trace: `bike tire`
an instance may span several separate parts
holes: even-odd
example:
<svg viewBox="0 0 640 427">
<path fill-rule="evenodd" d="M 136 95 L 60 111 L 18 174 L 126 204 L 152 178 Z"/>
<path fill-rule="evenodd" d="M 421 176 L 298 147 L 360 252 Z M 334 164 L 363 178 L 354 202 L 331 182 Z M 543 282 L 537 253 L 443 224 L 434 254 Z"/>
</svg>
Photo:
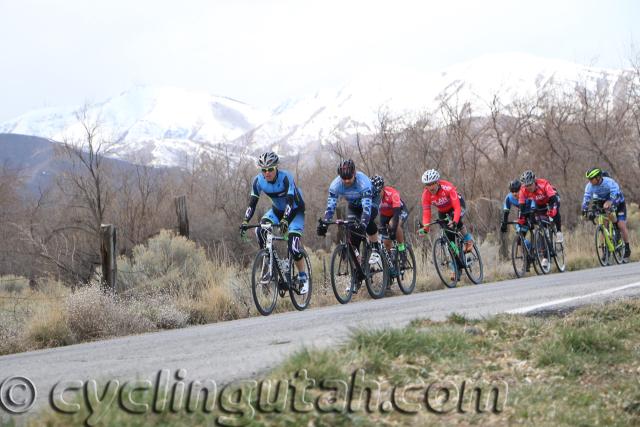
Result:
<svg viewBox="0 0 640 427">
<path fill-rule="evenodd" d="M 511 250 L 511 256 L 512 264 L 516 277 L 520 278 L 526 275 L 527 260 L 528 252 L 525 246 L 525 238 L 519 233 L 517 233 L 513 240 Z"/>
<path fill-rule="evenodd" d="M 467 276 L 472 283 L 477 285 L 482 283 L 483 279 L 483 264 L 480 252 L 477 246 L 474 241 L 472 250 L 468 253 L 464 253 L 465 260 L 464 269 Z"/>
<path fill-rule="evenodd" d="M 346 244 L 338 244 L 334 250 L 331 258 L 330 271 L 331 283 L 334 295 L 339 303 L 346 304 L 352 299 L 353 291 L 353 282 L 355 279 L 355 273 L 348 247 Z"/>
<path fill-rule="evenodd" d="M 611 255 L 606 242 L 606 238 L 605 231 L 602 225 L 598 225 L 595 230 L 594 239 L 596 253 L 599 262 L 601 266 L 605 266 L 609 265 Z"/>
<path fill-rule="evenodd" d="M 613 254 L 615 260 L 617 264 L 622 264 L 624 260 L 625 246 L 619 231 L 617 228 L 614 228 L 613 238 L 614 250 Z"/>
<path fill-rule="evenodd" d="M 566 262 L 564 250 L 564 244 L 556 242 L 556 233 L 555 231 L 551 233 L 551 242 L 554 246 L 554 252 L 553 257 L 555 265 L 559 272 L 564 272 L 566 269 Z"/>
<path fill-rule="evenodd" d="M 374 299 L 379 299 L 383 297 L 388 286 L 390 277 L 389 270 L 389 265 L 386 256 L 378 250 L 368 245 L 366 245 L 365 253 L 363 257 L 365 280 L 366 285 L 369 295 Z M 378 253 L 379 261 L 374 264 L 369 264 L 369 258 L 374 251 Z"/>
<path fill-rule="evenodd" d="M 416 267 L 416 261 L 414 253 L 410 245 L 406 243 L 405 250 L 405 259 L 402 263 L 401 252 L 396 252 L 396 269 L 398 273 L 398 277 L 396 279 L 401 292 L 406 295 L 411 294 L 415 288 L 417 276 Z"/>
<path fill-rule="evenodd" d="M 292 303 L 298 311 L 304 311 L 310 304 L 313 287 L 311 264 L 308 256 L 305 250 L 303 248 L 300 252 L 303 254 L 308 280 L 308 291 L 305 295 L 298 292 L 298 287 L 297 278 L 298 272 L 296 271 L 295 264 L 292 257 L 290 257 L 289 284 L 290 282 L 289 292 Z M 291 285 L 295 283 L 296 287 Z"/>
<path fill-rule="evenodd" d="M 432 252 L 433 256 L 433 262 L 437 273 L 444 285 L 449 288 L 454 288 L 459 280 L 460 274 L 455 257 L 452 253 L 447 239 L 443 237 L 440 237 L 434 240 Z M 452 280 L 450 276 L 447 275 L 454 273 L 455 279 Z"/>
<path fill-rule="evenodd" d="M 268 267 L 270 255 L 267 249 L 261 249 L 256 255 L 252 269 L 252 294 L 256 307 L 262 316 L 269 316 L 273 311 L 277 303 L 278 293 L 278 275 L 274 261 L 273 263 L 271 276 L 269 278 Z"/>
<path fill-rule="evenodd" d="M 551 262 L 550 251 L 547 240 L 545 237 L 544 232 L 541 228 L 536 228 L 534 235 L 533 243 L 534 247 L 535 259 L 538 266 L 543 274 L 549 274 L 551 270 Z M 544 261 L 545 258 L 547 261 L 545 265 Z"/>
</svg>

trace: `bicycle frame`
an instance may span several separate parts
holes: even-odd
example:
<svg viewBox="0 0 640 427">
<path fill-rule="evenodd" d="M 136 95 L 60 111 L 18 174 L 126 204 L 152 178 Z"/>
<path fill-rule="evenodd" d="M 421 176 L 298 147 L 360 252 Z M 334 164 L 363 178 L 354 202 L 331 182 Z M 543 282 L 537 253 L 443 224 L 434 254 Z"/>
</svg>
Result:
<svg viewBox="0 0 640 427">
<path fill-rule="evenodd" d="M 273 223 L 262 223 L 251 227 L 256 228 L 260 228 L 260 232 L 265 231 L 265 248 L 269 254 L 269 274 L 273 276 L 273 267 L 276 266 L 276 270 L 279 278 L 279 283 L 285 283 L 289 287 L 290 285 L 287 271 L 281 271 L 280 262 L 285 260 L 290 263 L 289 256 L 286 258 L 281 258 L 278 254 L 274 246 L 274 241 L 286 241 L 287 239 L 283 237 L 273 235 Z M 291 268 L 290 264 L 289 268 Z"/>
<path fill-rule="evenodd" d="M 351 241 L 351 236 L 353 232 L 350 227 L 350 225 L 356 224 L 357 221 L 348 219 L 344 220 L 338 219 L 334 221 L 327 221 L 323 222 L 327 225 L 330 225 L 334 224 L 340 227 L 344 227 L 344 235 L 339 243 L 346 245 L 348 249 L 349 256 L 352 263 L 355 267 L 355 272 L 363 275 L 365 274 L 360 264 L 357 259 L 356 252 L 357 248 L 353 244 Z M 365 240 L 366 240 L 366 236 L 362 236 Z"/>
<path fill-rule="evenodd" d="M 602 226 L 604 232 L 605 242 L 610 252 L 615 252 L 615 247 L 613 241 L 611 238 L 614 232 L 613 228 L 615 224 L 608 218 L 607 214 L 603 211 L 599 211 L 596 216 L 594 222 L 598 225 Z"/>
</svg>

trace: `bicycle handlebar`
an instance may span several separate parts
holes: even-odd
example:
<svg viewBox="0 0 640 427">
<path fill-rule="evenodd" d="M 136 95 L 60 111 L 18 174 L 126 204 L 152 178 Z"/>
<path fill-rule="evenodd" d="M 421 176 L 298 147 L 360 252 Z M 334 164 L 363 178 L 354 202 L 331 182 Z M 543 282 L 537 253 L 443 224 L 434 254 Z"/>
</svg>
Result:
<svg viewBox="0 0 640 427">
<path fill-rule="evenodd" d="M 319 219 L 319 223 L 320 222 L 326 225 L 334 225 L 332 224 L 339 225 L 348 225 L 360 223 L 358 221 L 354 219 L 350 219 L 344 220 L 341 219 L 326 221 L 322 219 Z"/>
</svg>

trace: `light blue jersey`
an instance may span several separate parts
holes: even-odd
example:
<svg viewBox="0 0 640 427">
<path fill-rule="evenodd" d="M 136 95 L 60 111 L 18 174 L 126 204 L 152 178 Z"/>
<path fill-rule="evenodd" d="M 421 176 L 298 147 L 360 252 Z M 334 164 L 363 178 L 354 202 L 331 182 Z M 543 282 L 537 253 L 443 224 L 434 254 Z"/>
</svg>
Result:
<svg viewBox="0 0 640 427">
<path fill-rule="evenodd" d="M 374 202 L 378 206 L 380 202 L 379 195 L 374 196 L 371 181 L 367 175 L 357 170 L 355 175 L 355 179 L 351 186 L 345 186 L 343 181 L 340 177 L 336 177 L 332 182 L 329 189 L 329 195 L 327 201 L 327 207 L 325 213 L 325 220 L 330 220 L 334 215 L 339 198 L 343 198 L 347 200 L 349 207 L 357 210 L 362 209 L 361 223 L 368 224 L 371 216 L 371 209 Z"/>
<path fill-rule="evenodd" d="M 625 201 L 624 196 L 617 182 L 613 179 L 609 177 L 603 177 L 602 182 L 598 185 L 592 185 L 590 181 L 586 186 L 583 199 L 582 208 L 584 210 L 588 209 L 589 202 L 593 199 L 604 201 L 610 200 L 614 206 L 616 206 Z"/>
</svg>

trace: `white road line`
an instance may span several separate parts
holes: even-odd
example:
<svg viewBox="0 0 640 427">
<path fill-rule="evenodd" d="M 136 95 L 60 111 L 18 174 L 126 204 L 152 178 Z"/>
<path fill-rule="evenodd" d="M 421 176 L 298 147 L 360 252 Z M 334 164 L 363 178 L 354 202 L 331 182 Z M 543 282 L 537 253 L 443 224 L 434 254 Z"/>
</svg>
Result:
<svg viewBox="0 0 640 427">
<path fill-rule="evenodd" d="M 567 298 L 550 301 L 545 303 L 518 308 L 507 311 L 507 313 L 512 314 L 520 314 L 525 313 L 547 307 L 562 304 L 567 302 L 597 296 L 610 294 L 616 292 L 627 289 L 640 286 L 640 282 L 636 282 L 630 284 L 618 287 L 596 292 L 590 294 Z"/>
</svg>

